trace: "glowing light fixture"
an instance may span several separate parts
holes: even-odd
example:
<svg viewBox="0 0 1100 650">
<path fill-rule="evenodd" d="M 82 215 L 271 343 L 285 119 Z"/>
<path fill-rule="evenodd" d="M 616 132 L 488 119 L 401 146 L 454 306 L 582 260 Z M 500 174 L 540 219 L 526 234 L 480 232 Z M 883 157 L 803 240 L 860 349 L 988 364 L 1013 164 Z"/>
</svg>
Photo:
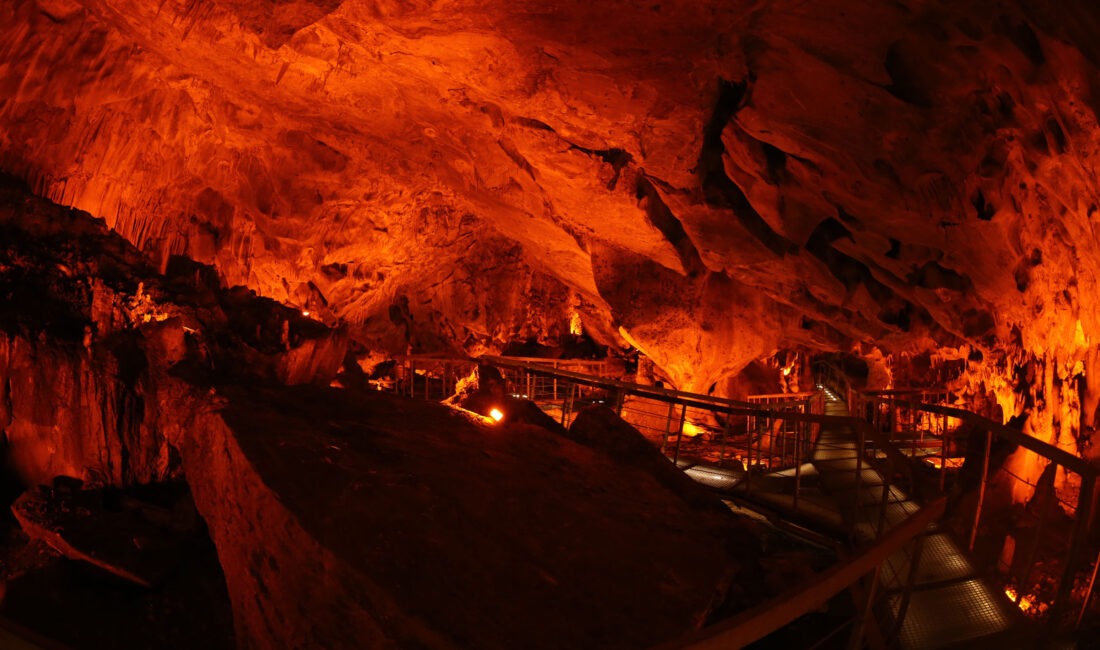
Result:
<svg viewBox="0 0 1100 650">
<path fill-rule="evenodd" d="M 570 334 L 576 336 L 581 336 L 583 333 L 583 324 L 581 316 L 578 312 L 574 311 L 571 313 L 569 326 Z"/>
<path fill-rule="evenodd" d="M 311 313 L 311 312 L 307 310 L 304 310 L 300 313 L 305 317 L 309 317 Z"/>
<path fill-rule="evenodd" d="M 502 411 L 497 408 L 493 408 L 489 414 L 494 421 L 499 422 L 503 419 L 504 415 Z"/>
</svg>

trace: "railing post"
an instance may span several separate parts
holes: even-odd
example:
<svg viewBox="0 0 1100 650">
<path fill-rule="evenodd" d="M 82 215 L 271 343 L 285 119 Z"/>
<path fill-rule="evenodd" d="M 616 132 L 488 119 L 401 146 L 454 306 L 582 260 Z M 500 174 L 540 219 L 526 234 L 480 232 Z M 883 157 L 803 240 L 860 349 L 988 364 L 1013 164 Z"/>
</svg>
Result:
<svg viewBox="0 0 1100 650">
<path fill-rule="evenodd" d="M 895 468 L 892 457 L 887 456 L 886 472 L 882 474 L 883 481 L 882 488 L 882 498 L 880 506 L 879 520 L 877 525 L 875 539 L 881 538 L 885 528 L 887 508 L 890 495 L 890 487 Z M 856 495 L 857 503 L 860 497 L 858 491 Z"/>
<path fill-rule="evenodd" d="M 969 551 L 973 552 L 980 518 L 983 507 L 989 468 L 989 458 L 991 450 L 992 431 L 988 429 L 986 431 L 981 480 L 979 487 L 978 501 L 976 507 L 974 519 L 970 534 L 968 547 Z"/>
<path fill-rule="evenodd" d="M 1025 595 L 1024 590 L 1028 584 L 1034 567 L 1036 553 L 1043 539 L 1042 535 L 1046 520 L 1047 514 L 1052 504 L 1052 499 L 1055 493 L 1054 484 L 1054 477 L 1052 477 L 1043 494 L 1039 505 L 1040 511 L 1039 519 L 1035 529 L 1035 539 L 1030 545 L 1023 575 L 1020 580 L 1015 601 L 1018 605 L 1021 598 Z M 1040 484 L 1045 484 L 1041 477 Z"/>
<path fill-rule="evenodd" d="M 879 580 L 878 579 L 881 565 L 876 565 L 874 569 L 869 576 L 869 583 L 867 588 L 866 601 L 864 605 L 857 621 L 853 628 L 848 646 L 849 650 L 860 650 L 863 646 L 864 629 L 866 625 L 866 621 L 871 617 L 874 600 Z"/>
<path fill-rule="evenodd" d="M 683 431 L 686 418 L 686 404 L 682 405 L 681 416 L 677 433 L 676 445 L 674 455 L 674 462 L 678 467 L 678 462 Z"/>
<path fill-rule="evenodd" d="M 1098 570 L 1100 570 L 1100 555 L 1098 555 L 1095 562 L 1084 598 L 1076 621 L 1075 630 L 1080 628 L 1087 610 L 1094 591 Z"/>
<path fill-rule="evenodd" d="M 1057 621 L 1061 616 L 1068 604 L 1081 555 L 1087 534 L 1092 513 L 1092 503 L 1096 479 L 1095 475 L 1091 474 L 1087 477 L 1082 476 L 1075 518 L 1072 529 L 1070 543 L 1054 603 L 1052 607 L 1050 616 L 1052 625 L 1057 625 Z"/>
<path fill-rule="evenodd" d="M 946 463 L 948 438 L 947 431 L 947 418 L 945 414 L 941 416 L 942 420 L 941 439 L 941 454 L 940 458 L 941 462 L 939 488 L 941 493 L 945 490 L 946 484 Z"/>
<path fill-rule="evenodd" d="M 724 463 L 724 456 L 726 449 L 727 441 L 731 427 L 732 417 L 732 413 L 726 413 L 726 421 L 723 428 L 721 445 L 720 450 L 719 467 L 723 467 Z"/>
<path fill-rule="evenodd" d="M 562 418 L 561 423 L 563 427 L 567 426 L 568 415 L 573 397 L 573 393 L 576 386 L 574 383 L 569 383 L 567 392 L 563 398 L 562 413 Z"/>
<path fill-rule="evenodd" d="M 915 462 L 917 450 L 916 411 L 911 402 L 910 404 L 909 414 L 910 416 L 910 434 L 912 438 L 911 457 Z"/>
<path fill-rule="evenodd" d="M 919 534 L 915 540 L 915 547 L 912 558 L 910 558 L 908 574 L 906 578 L 906 583 L 894 626 L 888 639 L 888 643 L 894 643 L 901 632 L 910 602 L 912 590 L 915 584 L 916 575 L 919 568 L 926 534 Z"/>
<path fill-rule="evenodd" d="M 866 442 L 865 437 L 867 426 L 862 425 L 857 423 L 855 428 L 857 435 L 856 477 L 856 490 L 855 490 L 857 502 L 856 504 L 857 512 L 860 505 L 859 500 L 859 495 L 862 491 L 863 463 Z"/>
<path fill-rule="evenodd" d="M 668 413 L 666 419 L 664 434 L 662 438 L 661 451 L 662 455 L 666 453 L 668 438 L 671 432 L 671 423 L 674 412 L 675 402 L 671 401 L 670 400 Z"/>
<path fill-rule="evenodd" d="M 747 451 L 746 472 L 745 483 L 747 492 L 751 494 L 752 481 L 753 455 L 753 442 L 754 428 L 753 424 L 758 418 L 754 415 L 746 418 L 746 429 L 748 430 Z"/>
<path fill-rule="evenodd" d="M 801 434 L 802 430 L 802 423 L 796 423 L 795 434 L 795 482 L 793 502 L 793 509 L 797 512 L 799 504 L 799 500 L 801 480 L 802 450 L 802 440 L 804 436 Z"/>
</svg>

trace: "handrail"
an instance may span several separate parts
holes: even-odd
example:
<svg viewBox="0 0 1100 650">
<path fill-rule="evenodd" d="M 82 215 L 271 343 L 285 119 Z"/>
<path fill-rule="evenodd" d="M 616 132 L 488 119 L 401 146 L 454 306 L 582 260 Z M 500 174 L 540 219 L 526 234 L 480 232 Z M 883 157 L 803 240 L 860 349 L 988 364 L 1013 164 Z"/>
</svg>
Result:
<svg viewBox="0 0 1100 650">
<path fill-rule="evenodd" d="M 864 420 L 854 417 L 841 417 L 792 411 L 785 404 L 750 403 L 650 386 L 645 386 L 607 378 L 599 378 L 560 369 L 554 369 L 538 363 L 518 362 L 503 357 L 485 356 L 482 360 L 490 364 L 521 371 L 536 375 L 567 380 L 577 384 L 614 390 L 627 394 L 694 408 L 709 409 L 718 409 L 727 414 L 732 415 L 779 419 L 805 423 L 828 424 L 851 428 L 859 433 L 860 449 L 864 448 L 865 441 L 871 441 L 875 447 L 884 451 L 893 468 L 902 470 L 910 486 L 917 489 L 916 476 L 910 461 L 885 434 L 876 430 Z"/>
<path fill-rule="evenodd" d="M 886 405 L 892 409 L 907 409 L 911 412 L 920 411 L 952 418 L 972 426 L 985 434 L 984 453 L 978 499 L 970 531 L 970 547 L 973 548 L 982 515 L 984 490 L 988 480 L 990 444 L 994 436 L 1033 453 L 1066 471 L 1077 474 L 1080 478 L 1076 504 L 1070 504 L 1075 510 L 1068 546 L 1048 619 L 1052 630 L 1057 626 L 1069 604 L 1075 577 L 1082 561 L 1085 544 L 1093 518 L 1093 494 L 1100 472 L 1089 462 L 1061 448 L 980 415 L 956 407 L 854 392 L 865 404 Z M 1075 620 L 1079 627 L 1096 582 L 1091 580 Z M 941 446 L 941 464 L 949 435 L 945 429 Z M 1033 553 L 1028 561 L 1027 576 L 1031 572 L 1035 558 Z M 1040 530 L 1048 509 L 1043 508 L 1039 516 Z M 945 465 L 941 465 L 941 489 L 946 470 Z M 1096 560 L 1100 567 L 1100 556 Z"/>
<path fill-rule="evenodd" d="M 819 391 L 801 391 L 803 392 L 785 393 L 762 394 L 748 395 L 745 399 L 750 402 L 761 399 L 776 399 L 780 398 L 792 401 L 799 400 L 810 399 L 819 395 Z"/>
<path fill-rule="evenodd" d="M 818 575 L 811 584 L 794 587 L 775 597 L 734 617 L 703 629 L 680 639 L 657 646 L 655 650 L 726 650 L 743 647 L 761 639 L 808 613 L 816 610 L 833 597 L 859 580 L 913 539 L 922 534 L 930 524 L 944 514 L 947 498 L 941 497 L 922 508 L 904 522 L 880 538 L 878 542 L 849 561 L 834 566 Z"/>
<path fill-rule="evenodd" d="M 687 400 L 688 405 L 723 406 L 750 408 L 754 412 L 745 414 L 757 414 L 761 405 L 653 386 L 646 386 L 609 378 L 598 378 L 562 369 L 548 368 L 545 364 L 534 362 L 518 362 L 506 357 L 486 355 L 480 358 L 491 364 L 529 372 L 532 374 L 567 379 L 576 383 L 591 386 L 626 390 L 634 394 L 664 401 L 674 401 Z"/>
<path fill-rule="evenodd" d="M 1012 428 L 966 410 L 948 406 L 928 404 L 906 400 L 889 399 L 870 397 L 868 401 L 880 403 L 892 402 L 910 408 L 922 410 L 962 420 L 982 429 L 987 429 L 998 436 L 1050 459 L 1082 476 L 1095 476 L 1098 470 L 1085 460 L 1051 444 Z"/>
</svg>

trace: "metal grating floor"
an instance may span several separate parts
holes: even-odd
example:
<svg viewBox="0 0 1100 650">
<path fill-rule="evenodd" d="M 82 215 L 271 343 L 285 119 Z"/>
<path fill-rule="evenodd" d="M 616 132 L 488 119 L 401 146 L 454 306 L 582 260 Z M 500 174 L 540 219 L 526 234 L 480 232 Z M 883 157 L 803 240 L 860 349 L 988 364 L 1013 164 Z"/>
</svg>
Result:
<svg viewBox="0 0 1100 650">
<path fill-rule="evenodd" d="M 914 585 L 918 587 L 925 585 L 963 579 L 972 575 L 973 570 L 968 560 L 959 550 L 955 543 L 946 534 L 938 533 L 924 535 L 920 561 L 915 576 Z M 880 575 L 883 586 L 889 589 L 903 589 L 907 580 L 911 559 L 916 547 L 915 542 L 907 545 L 902 552 L 894 554 L 883 565 Z"/>
<path fill-rule="evenodd" d="M 910 649 L 946 647 L 967 647 L 1014 628 L 1018 620 L 1017 614 L 1003 594 L 992 592 L 984 582 L 974 577 L 974 570 L 952 539 L 932 525 L 925 534 L 921 559 L 914 576 L 915 586 L 898 639 L 899 647 Z M 848 523 L 854 538 L 865 542 L 874 541 L 882 512 L 883 477 L 865 462 L 857 480 L 856 446 L 851 429 L 823 430 L 813 454 L 813 461 L 820 475 L 820 484 L 834 499 Z M 900 607 L 902 590 L 907 580 L 915 544 L 911 543 L 882 563 L 879 578 L 884 589 L 899 592 L 889 596 L 886 605 L 892 618 L 896 618 Z M 919 510 L 919 505 L 894 485 L 889 487 L 884 523 L 887 530 L 903 522 Z M 831 415 L 848 415 L 842 403 L 834 402 L 826 404 L 826 412 Z"/>
<path fill-rule="evenodd" d="M 912 593 L 906 616 L 899 635 L 899 645 L 903 648 L 921 649 L 942 646 L 946 642 L 958 644 L 1001 632 L 1013 626 L 1014 620 L 1001 601 L 994 596 L 983 582 L 976 578 L 952 585 Z M 902 597 L 897 595 L 890 598 L 891 615 L 897 617 Z"/>
</svg>

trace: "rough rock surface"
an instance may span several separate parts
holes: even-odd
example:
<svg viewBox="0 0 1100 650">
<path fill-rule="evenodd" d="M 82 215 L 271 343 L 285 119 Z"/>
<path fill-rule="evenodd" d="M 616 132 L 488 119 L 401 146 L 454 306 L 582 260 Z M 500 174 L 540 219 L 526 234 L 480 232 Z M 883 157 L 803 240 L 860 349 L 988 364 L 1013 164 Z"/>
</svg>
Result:
<svg viewBox="0 0 1100 650">
<path fill-rule="evenodd" d="M 221 404 L 199 409 L 171 435 L 181 452 L 197 505 L 218 548 L 234 608 L 238 637 L 249 647 L 615 648 L 647 647 L 700 626 L 711 612 L 731 599 L 734 609 L 746 605 L 746 593 L 730 586 L 745 583 L 757 556 L 756 539 L 739 529 L 732 514 L 693 508 L 645 472 L 532 425 L 490 425 L 445 407 L 372 392 L 315 388 L 236 387 L 219 390 Z"/>
<path fill-rule="evenodd" d="M 137 506 L 110 508 L 105 506 L 102 493 L 90 491 L 65 491 L 39 486 L 26 492 L 12 504 L 12 511 L 21 528 L 34 540 L 41 540 L 66 557 L 88 562 L 120 578 L 144 587 L 158 586 L 165 577 L 181 563 L 189 540 L 184 533 L 171 527 L 171 511 L 166 512 L 165 520 L 157 521 L 150 519 Z"/>
<path fill-rule="evenodd" d="M 1013 342 L 1031 352 L 1074 346 L 1076 325 L 1095 332 L 1093 248 L 1096 48 L 1088 28 L 1099 20 L 1088 2 L 927 3 L 855 4 L 841 2 L 637 3 L 456 2 L 445 5 L 355 1 L 271 3 L 104 0 L 24 0 L 4 7 L 0 165 L 25 177 L 43 194 L 102 216 L 118 231 L 159 258 L 183 252 L 270 296 L 346 318 L 393 347 L 482 346 L 564 327 L 568 309 L 582 305 L 592 330 L 610 338 L 618 325 L 683 387 L 703 387 L 790 339 L 812 346 L 873 337 L 897 350 L 968 341 L 986 347 Z M 535 319 L 523 313 L 533 294 L 540 298 Z"/>
<path fill-rule="evenodd" d="M 699 391 L 777 349 L 848 349 L 854 341 L 886 357 L 927 352 L 968 361 L 968 391 L 994 394 L 1006 415 L 1032 409 L 1028 433 L 1088 454 L 1100 404 L 1100 384 L 1084 379 L 1100 365 L 1096 178 L 1100 11 L 1088 0 L 849 2 L 845 0 L 721 2 L 366 1 L 21 0 L 0 6 L 0 167 L 26 179 L 37 193 L 95 214 L 161 264 L 176 252 L 213 265 L 227 280 L 330 319 L 343 318 L 366 346 L 400 353 L 460 348 L 473 354 L 531 336 L 549 340 L 581 312 L 586 329 L 605 342 L 635 344 L 679 388 Z"/>
<path fill-rule="evenodd" d="M 168 276 L 159 276 L 133 247 L 87 215 L 31 197 L 10 179 L 0 177 L 0 298 L 6 306 L 0 312 L 0 429 L 4 470 L 26 486 L 47 484 L 57 475 L 80 478 L 93 485 L 129 485 L 162 481 L 179 475 L 179 457 L 162 433 L 179 415 L 160 406 L 179 387 L 162 376 L 172 367 L 198 378 L 256 376 L 288 383 L 329 380 L 345 356 L 346 336 L 246 290 L 224 291 L 210 270 L 178 259 Z"/>
</svg>

